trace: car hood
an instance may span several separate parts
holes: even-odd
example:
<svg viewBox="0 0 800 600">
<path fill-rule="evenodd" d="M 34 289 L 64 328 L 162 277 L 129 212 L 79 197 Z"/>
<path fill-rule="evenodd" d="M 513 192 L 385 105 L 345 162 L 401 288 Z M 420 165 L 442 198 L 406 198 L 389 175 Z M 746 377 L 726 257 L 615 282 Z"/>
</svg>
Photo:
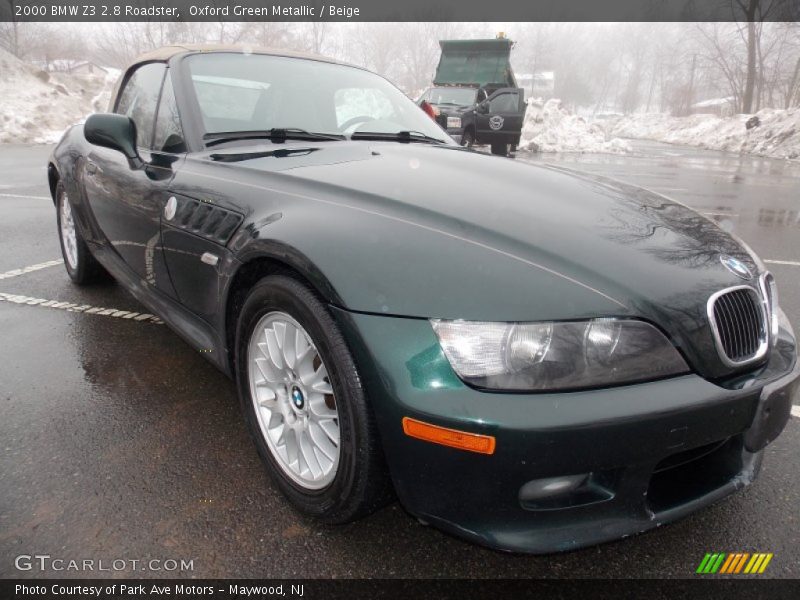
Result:
<svg viewBox="0 0 800 600">
<path fill-rule="evenodd" d="M 720 255 L 729 255 L 744 261 L 755 275 L 759 269 L 745 247 L 707 218 L 663 196 L 613 180 L 449 147 L 398 143 L 349 142 L 322 144 L 310 154 L 277 160 L 268 156 L 237 162 L 242 169 L 280 173 L 283 184 L 302 191 L 301 196 L 350 210 L 332 216 L 331 226 L 339 227 L 328 247 L 349 246 L 338 257 L 349 262 L 335 266 L 336 256 L 319 259 L 330 271 L 355 270 L 339 287 L 348 309 L 409 316 L 497 320 L 537 320 L 608 316 L 637 316 L 659 324 L 687 354 L 714 351 L 705 308 L 709 296 L 720 289 L 745 283 L 722 265 Z M 351 285 L 360 290 L 353 298 L 346 295 Z"/>
</svg>

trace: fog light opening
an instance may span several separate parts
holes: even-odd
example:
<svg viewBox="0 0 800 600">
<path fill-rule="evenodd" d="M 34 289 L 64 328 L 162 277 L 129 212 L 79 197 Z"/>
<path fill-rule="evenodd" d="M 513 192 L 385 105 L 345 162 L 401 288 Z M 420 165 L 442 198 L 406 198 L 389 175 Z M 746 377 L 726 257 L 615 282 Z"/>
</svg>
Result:
<svg viewBox="0 0 800 600">
<path fill-rule="evenodd" d="M 612 490 L 613 474 L 607 473 L 586 473 L 582 474 L 569 475 L 532 480 L 524 484 L 519 491 L 519 500 L 522 507 L 527 510 L 555 510 L 578 507 L 605 501 L 612 499 L 614 495 Z"/>
</svg>

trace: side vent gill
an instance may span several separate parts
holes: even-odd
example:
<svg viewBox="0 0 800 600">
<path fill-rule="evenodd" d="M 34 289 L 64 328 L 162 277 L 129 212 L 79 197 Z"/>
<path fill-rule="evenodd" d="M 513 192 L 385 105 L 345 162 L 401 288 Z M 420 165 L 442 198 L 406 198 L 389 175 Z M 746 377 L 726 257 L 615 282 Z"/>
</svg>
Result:
<svg viewBox="0 0 800 600">
<path fill-rule="evenodd" d="M 183 197 L 176 197 L 178 202 L 176 214 L 168 223 L 173 226 L 195 234 L 223 245 L 227 244 L 233 234 L 243 221 L 242 215 L 209 203 Z"/>
</svg>

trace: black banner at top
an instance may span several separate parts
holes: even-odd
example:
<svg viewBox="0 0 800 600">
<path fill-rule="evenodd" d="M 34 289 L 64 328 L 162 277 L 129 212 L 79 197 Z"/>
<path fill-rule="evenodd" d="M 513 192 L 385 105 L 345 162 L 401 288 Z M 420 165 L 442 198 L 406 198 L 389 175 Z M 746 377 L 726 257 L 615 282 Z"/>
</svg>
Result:
<svg viewBox="0 0 800 600">
<path fill-rule="evenodd" d="M 0 0 L 0 21 L 37 22 L 190 21 L 262 21 L 395 22 L 405 21 L 518 22 L 553 21 L 616 22 L 731 21 L 796 21 L 800 15 L 800 0 Z"/>
</svg>

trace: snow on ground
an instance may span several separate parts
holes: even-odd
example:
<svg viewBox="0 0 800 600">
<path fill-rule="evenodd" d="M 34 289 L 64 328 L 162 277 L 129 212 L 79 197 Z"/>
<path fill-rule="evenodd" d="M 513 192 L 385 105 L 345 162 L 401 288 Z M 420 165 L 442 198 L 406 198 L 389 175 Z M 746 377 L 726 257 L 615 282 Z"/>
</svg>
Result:
<svg viewBox="0 0 800 600">
<path fill-rule="evenodd" d="M 539 99 L 529 99 L 523 126 L 519 149 L 535 152 L 588 152 L 623 153 L 631 151 L 630 143 L 617 138 L 608 139 L 603 128 L 596 124 L 589 123 L 582 117 L 572 114 L 561 106 L 561 100 L 551 99 L 544 103 Z"/>
<path fill-rule="evenodd" d="M 786 110 L 764 109 L 754 115 L 736 115 L 729 117 L 720 117 L 710 114 L 698 114 L 685 117 L 674 117 L 663 114 L 636 114 L 604 122 L 603 126 L 608 135 L 697 146 L 709 149 L 747 153 L 776 158 L 800 159 L 800 107 Z M 758 126 L 747 129 L 746 123 L 756 116 L 758 121 Z"/>
<path fill-rule="evenodd" d="M 111 88 L 119 72 L 114 71 L 96 76 L 74 76 L 66 73 L 46 72 L 24 62 L 0 48 L 0 143 L 51 143 L 57 141 L 69 126 L 84 119 L 89 113 L 106 110 Z"/>
</svg>

